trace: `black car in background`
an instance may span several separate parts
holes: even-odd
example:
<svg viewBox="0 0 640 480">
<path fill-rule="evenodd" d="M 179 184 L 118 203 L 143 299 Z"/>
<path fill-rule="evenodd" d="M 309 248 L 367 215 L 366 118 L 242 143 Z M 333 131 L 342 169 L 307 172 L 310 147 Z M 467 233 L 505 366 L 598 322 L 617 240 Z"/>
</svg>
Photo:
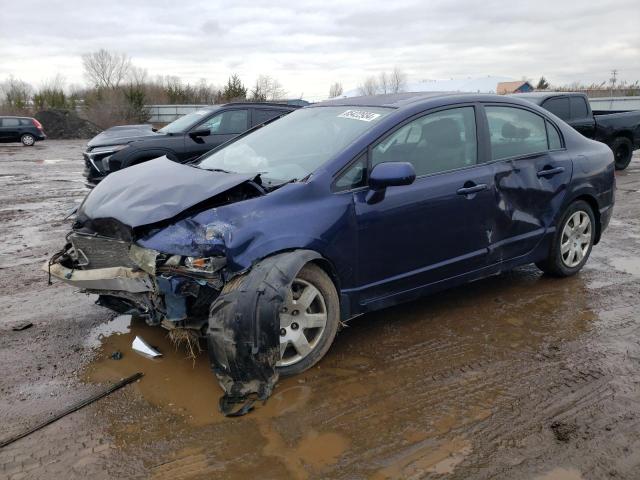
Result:
<svg viewBox="0 0 640 480">
<path fill-rule="evenodd" d="M 615 157 L 615 169 L 624 170 L 630 163 L 634 150 L 640 149 L 640 111 L 604 110 L 592 110 L 586 94 L 576 92 L 533 92 L 517 94 L 518 98 L 527 100 L 544 108 L 563 120 L 586 137 L 607 144 L 613 152 Z"/>
<path fill-rule="evenodd" d="M 35 142 L 47 139 L 42 126 L 36 119 L 28 117 L 2 116 L 0 119 L 0 143 L 17 142 L 21 142 L 26 146 L 33 146 Z"/>
<path fill-rule="evenodd" d="M 97 184 L 109 173 L 156 158 L 165 156 L 171 160 L 179 162 L 187 162 L 224 143 L 255 126 L 289 113 L 299 107 L 293 105 L 274 103 L 228 103 L 228 104 L 205 107 L 181 117 L 157 131 L 150 124 L 117 126 L 104 131 L 90 141 L 84 154 L 85 162 L 85 176 L 89 184 Z"/>
</svg>

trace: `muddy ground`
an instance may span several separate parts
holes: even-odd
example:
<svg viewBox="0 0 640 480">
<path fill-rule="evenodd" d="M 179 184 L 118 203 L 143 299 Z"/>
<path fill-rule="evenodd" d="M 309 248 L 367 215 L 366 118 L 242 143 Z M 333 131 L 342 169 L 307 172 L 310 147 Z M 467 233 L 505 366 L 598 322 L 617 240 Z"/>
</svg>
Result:
<svg viewBox="0 0 640 480">
<path fill-rule="evenodd" d="M 361 317 L 340 333 L 326 359 L 308 373 L 281 381 L 267 405 L 245 417 L 225 420 L 216 411 L 220 391 L 202 354 L 194 364 L 182 350 L 175 350 L 162 331 L 119 317 L 94 304 L 94 299 L 59 283 L 49 287 L 41 265 L 62 244 L 70 223 L 63 217 L 87 193 L 82 180 L 82 141 L 47 141 L 32 148 L 0 145 L 0 423 L 0 439 L 13 435 L 132 372 L 143 371 L 144 379 L 0 450 L 0 478 L 68 479 L 77 478 L 227 479 L 340 478 L 358 479 L 441 478 L 468 479 L 640 479 L 640 158 L 637 154 L 629 169 L 619 173 L 617 202 L 612 224 L 581 274 L 565 280 L 547 278 L 530 266 L 416 302 Z M 129 348 L 134 335 L 141 335 L 166 355 L 155 362 L 138 356 Z M 11 327 L 25 320 L 34 323 L 28 330 L 13 331 Z M 115 350 L 124 353 L 121 361 L 109 358 Z"/>
</svg>

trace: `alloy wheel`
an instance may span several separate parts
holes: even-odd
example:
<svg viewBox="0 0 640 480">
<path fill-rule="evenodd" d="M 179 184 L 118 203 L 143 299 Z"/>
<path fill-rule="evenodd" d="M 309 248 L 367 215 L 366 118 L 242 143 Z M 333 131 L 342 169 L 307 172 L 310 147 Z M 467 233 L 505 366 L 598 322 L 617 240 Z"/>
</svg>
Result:
<svg viewBox="0 0 640 480">
<path fill-rule="evenodd" d="M 580 264 L 588 252 L 591 245 L 592 222 L 588 214 L 582 210 L 578 210 L 571 215 L 565 224 L 562 233 L 560 249 L 561 257 L 564 264 L 569 268 L 573 268 Z"/>
<path fill-rule="evenodd" d="M 280 313 L 280 347 L 281 359 L 276 365 L 280 367 L 290 366 L 301 361 L 309 355 L 318 345 L 327 325 L 328 320 L 326 302 L 320 290 L 306 280 L 296 278 L 292 283 L 286 299 Z"/>
</svg>

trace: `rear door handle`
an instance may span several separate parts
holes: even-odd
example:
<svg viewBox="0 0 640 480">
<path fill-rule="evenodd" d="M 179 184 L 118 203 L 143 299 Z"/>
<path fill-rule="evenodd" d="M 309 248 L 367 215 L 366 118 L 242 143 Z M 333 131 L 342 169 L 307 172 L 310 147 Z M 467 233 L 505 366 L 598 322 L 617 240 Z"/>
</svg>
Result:
<svg viewBox="0 0 640 480">
<path fill-rule="evenodd" d="M 557 167 L 553 168 L 545 169 L 537 172 L 537 176 L 540 178 L 541 177 L 549 177 L 558 174 L 562 173 L 566 170 L 565 169 L 564 167 Z"/>
<path fill-rule="evenodd" d="M 478 184 L 468 187 L 464 187 L 457 190 L 457 194 L 462 195 L 469 195 L 488 189 L 488 185 L 486 184 Z"/>
</svg>

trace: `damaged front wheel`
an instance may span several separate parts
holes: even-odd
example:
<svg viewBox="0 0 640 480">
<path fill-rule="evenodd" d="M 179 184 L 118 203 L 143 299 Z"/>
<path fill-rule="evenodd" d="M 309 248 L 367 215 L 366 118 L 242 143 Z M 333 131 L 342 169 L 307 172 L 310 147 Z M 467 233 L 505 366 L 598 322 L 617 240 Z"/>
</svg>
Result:
<svg viewBox="0 0 640 480">
<path fill-rule="evenodd" d="M 340 316 L 337 290 L 327 273 L 313 262 L 321 258 L 315 251 L 296 250 L 268 257 L 254 265 L 251 270 L 230 280 L 211 306 L 207 332 L 208 350 L 212 368 L 225 392 L 220 402 L 220 408 L 225 415 L 243 415 L 252 408 L 254 397 L 265 401 L 271 394 L 279 375 L 292 375 L 302 372 L 317 363 L 327 352 L 337 332 Z M 235 412 L 233 406 L 243 404 Z"/>
</svg>

